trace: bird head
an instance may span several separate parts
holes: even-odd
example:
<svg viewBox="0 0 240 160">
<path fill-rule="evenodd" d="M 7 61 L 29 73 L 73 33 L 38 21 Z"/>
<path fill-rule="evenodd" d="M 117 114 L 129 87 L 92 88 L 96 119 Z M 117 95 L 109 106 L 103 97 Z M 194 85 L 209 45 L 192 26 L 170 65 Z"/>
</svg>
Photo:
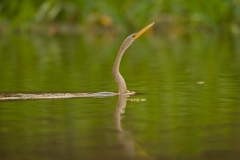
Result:
<svg viewBox="0 0 240 160">
<path fill-rule="evenodd" d="M 154 22 L 145 27 L 143 29 L 136 33 L 134 33 L 127 37 L 124 41 L 122 45 L 120 51 L 122 49 L 126 50 L 133 42 L 135 40 L 140 36 L 151 27 L 154 23 Z"/>
<path fill-rule="evenodd" d="M 133 39 L 134 40 L 135 40 L 147 30 L 154 24 L 154 22 L 145 27 L 141 30 L 138 32 L 131 35 Z"/>
</svg>

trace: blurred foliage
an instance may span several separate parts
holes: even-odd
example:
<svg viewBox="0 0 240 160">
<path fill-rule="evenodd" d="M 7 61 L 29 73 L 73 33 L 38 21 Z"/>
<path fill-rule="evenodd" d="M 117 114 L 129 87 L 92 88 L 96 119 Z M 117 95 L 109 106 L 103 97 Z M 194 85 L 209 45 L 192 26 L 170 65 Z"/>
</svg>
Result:
<svg viewBox="0 0 240 160">
<path fill-rule="evenodd" d="M 19 29 L 27 30 L 27 29 L 46 25 L 54 23 L 58 25 L 62 24 L 88 26 L 97 26 L 111 28 L 122 28 L 126 27 L 128 28 L 139 27 L 153 21 L 158 23 L 155 28 L 165 29 L 171 26 L 185 30 L 185 27 L 210 30 L 211 31 L 228 30 L 239 34 L 240 14 L 240 0 L 223 0 L 219 1 L 213 0 L 206 1 L 198 0 L 194 1 L 180 0 L 174 0 L 170 1 L 166 0 L 143 0 L 139 1 L 135 0 L 101 0 L 97 1 L 79 0 L 60 0 L 62 1 L 52 0 L 43 1 L 37 0 L 33 1 L 29 0 L 15 1 L 2 0 L 0 3 L 0 30 L 6 26 Z"/>
</svg>

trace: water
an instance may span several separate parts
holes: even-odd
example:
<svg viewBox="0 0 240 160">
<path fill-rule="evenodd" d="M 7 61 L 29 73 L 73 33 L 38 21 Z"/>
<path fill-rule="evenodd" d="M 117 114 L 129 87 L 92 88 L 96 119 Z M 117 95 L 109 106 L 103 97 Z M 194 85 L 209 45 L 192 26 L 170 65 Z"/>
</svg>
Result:
<svg viewBox="0 0 240 160">
<path fill-rule="evenodd" d="M 240 159 L 240 153 L 240 71 L 240 55 L 239 38 L 228 35 L 203 35 L 197 34 L 192 36 L 176 37 L 142 36 L 132 45 L 124 56 L 121 66 L 121 72 L 125 79 L 129 89 L 139 93 L 131 97 L 80 98 L 48 100 L 6 101 L 0 103 L 0 151 L 1 159 L 151 159 Z M 102 36 L 84 36 L 58 37 L 13 35 L 8 37 L 2 37 L 0 41 L 0 92 L 91 92 L 118 91 L 111 74 L 112 66 L 117 52 L 125 36 L 114 39 L 112 35 Z"/>
</svg>

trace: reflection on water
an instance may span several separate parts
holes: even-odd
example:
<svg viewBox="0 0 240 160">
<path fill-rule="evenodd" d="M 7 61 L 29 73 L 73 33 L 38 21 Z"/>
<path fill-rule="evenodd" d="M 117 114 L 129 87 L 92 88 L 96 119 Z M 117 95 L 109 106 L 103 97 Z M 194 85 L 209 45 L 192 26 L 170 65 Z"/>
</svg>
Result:
<svg viewBox="0 0 240 160">
<path fill-rule="evenodd" d="M 119 95 L 117 105 L 114 112 L 114 118 L 115 126 L 117 133 L 118 138 L 123 148 L 123 154 L 127 157 L 131 159 L 136 159 L 134 158 L 141 159 L 152 159 L 146 152 L 138 143 L 134 141 L 134 138 L 130 131 L 127 131 L 122 128 L 121 123 L 122 114 L 124 114 L 126 106 L 127 100 L 128 95 Z"/>
<path fill-rule="evenodd" d="M 203 35 L 197 34 L 192 36 L 178 37 L 154 37 L 149 38 L 145 36 L 135 42 L 124 55 L 120 70 L 128 85 L 129 90 L 138 92 L 126 102 L 127 97 L 83 98 L 48 100 L 37 100 L 0 102 L 0 144 L 0 151 L 1 159 L 48 159 L 196 159 L 239 159 L 240 155 L 240 100 L 240 55 L 239 38 L 231 35 Z M 0 92 L 47 92 L 116 92 L 117 88 L 111 74 L 112 66 L 121 43 L 125 36 L 114 39 L 110 36 L 102 37 L 91 37 L 87 36 L 75 37 L 47 37 L 9 36 L 0 39 Z"/>
<path fill-rule="evenodd" d="M 121 116 L 125 111 L 126 104 L 127 100 L 127 96 L 122 95 L 124 96 L 118 96 L 118 102 L 114 112 L 114 118 L 115 126 L 117 133 L 118 138 L 123 147 L 124 151 L 125 154 L 129 157 L 133 158 L 135 154 L 134 141 L 132 137 L 129 132 L 124 130 L 121 125 Z"/>
</svg>

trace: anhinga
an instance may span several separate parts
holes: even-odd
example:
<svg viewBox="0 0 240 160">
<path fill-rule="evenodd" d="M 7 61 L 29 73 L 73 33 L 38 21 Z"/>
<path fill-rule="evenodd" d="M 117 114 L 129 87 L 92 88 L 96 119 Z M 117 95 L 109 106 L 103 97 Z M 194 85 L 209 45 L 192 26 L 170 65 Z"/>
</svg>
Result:
<svg viewBox="0 0 240 160">
<path fill-rule="evenodd" d="M 124 79 L 120 73 L 119 70 L 121 60 L 123 55 L 126 50 L 133 42 L 135 40 L 147 30 L 155 23 L 153 22 L 138 32 L 133 34 L 132 34 L 125 39 L 121 46 L 115 61 L 112 72 L 113 75 L 116 83 L 117 83 L 118 89 L 118 94 L 124 94 L 130 92 L 127 89 L 127 87 Z"/>
<path fill-rule="evenodd" d="M 124 79 L 121 75 L 119 71 L 120 63 L 123 55 L 126 50 L 133 42 L 135 40 L 142 34 L 151 27 L 154 23 L 154 22 L 144 28 L 140 31 L 136 33 L 132 34 L 125 39 L 119 51 L 112 70 L 113 75 L 118 87 L 118 93 L 108 92 L 88 93 L 6 93 L 0 94 L 0 101 L 3 100 L 17 100 L 36 99 L 50 99 L 65 98 L 84 97 L 100 97 L 104 96 L 104 97 L 108 96 L 123 95 L 130 95 L 136 93 L 134 92 L 128 92 L 127 87 Z"/>
</svg>

